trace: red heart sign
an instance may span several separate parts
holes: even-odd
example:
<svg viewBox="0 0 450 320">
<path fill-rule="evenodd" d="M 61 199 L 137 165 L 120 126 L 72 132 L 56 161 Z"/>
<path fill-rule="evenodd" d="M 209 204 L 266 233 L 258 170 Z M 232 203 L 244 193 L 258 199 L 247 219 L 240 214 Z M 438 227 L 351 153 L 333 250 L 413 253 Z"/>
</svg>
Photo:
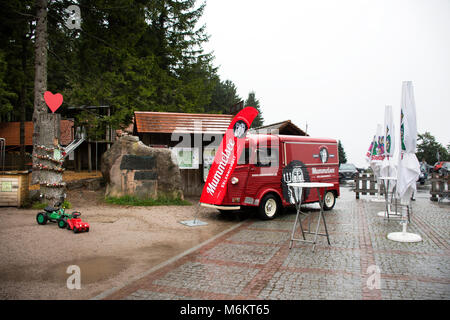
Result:
<svg viewBox="0 0 450 320">
<path fill-rule="evenodd" d="M 52 112 L 53 113 L 60 107 L 63 102 L 63 96 L 59 93 L 53 94 L 49 91 L 46 91 L 44 94 L 44 99 L 46 103 Z"/>
</svg>

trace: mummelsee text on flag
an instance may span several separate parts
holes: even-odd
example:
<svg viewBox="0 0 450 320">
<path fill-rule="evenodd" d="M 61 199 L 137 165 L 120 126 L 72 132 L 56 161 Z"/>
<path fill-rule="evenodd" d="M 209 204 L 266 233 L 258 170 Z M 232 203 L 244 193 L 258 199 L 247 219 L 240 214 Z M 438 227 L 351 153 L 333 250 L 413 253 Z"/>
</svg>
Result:
<svg viewBox="0 0 450 320">
<path fill-rule="evenodd" d="M 247 107 L 242 110 L 234 117 L 227 130 L 216 153 L 203 189 L 202 194 L 200 199 L 200 203 L 211 204 L 213 205 L 221 203 L 225 195 L 227 184 L 241 154 L 244 147 L 246 134 L 258 112 L 254 107 Z"/>
</svg>

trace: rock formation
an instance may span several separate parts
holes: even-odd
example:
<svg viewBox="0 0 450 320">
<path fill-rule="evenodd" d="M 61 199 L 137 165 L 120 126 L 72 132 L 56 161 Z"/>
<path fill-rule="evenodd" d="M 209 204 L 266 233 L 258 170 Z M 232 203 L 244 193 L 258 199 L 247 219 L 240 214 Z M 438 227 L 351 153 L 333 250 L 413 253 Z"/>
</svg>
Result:
<svg viewBox="0 0 450 320">
<path fill-rule="evenodd" d="M 130 195 L 142 199 L 150 198 L 155 199 L 159 197 L 178 198 L 183 198 L 182 183 L 180 172 L 178 166 L 173 162 L 170 149 L 161 148 L 152 148 L 145 145 L 135 136 L 125 135 L 118 140 L 103 154 L 101 162 L 101 171 L 106 183 L 106 197 L 120 197 L 126 195 Z"/>
</svg>

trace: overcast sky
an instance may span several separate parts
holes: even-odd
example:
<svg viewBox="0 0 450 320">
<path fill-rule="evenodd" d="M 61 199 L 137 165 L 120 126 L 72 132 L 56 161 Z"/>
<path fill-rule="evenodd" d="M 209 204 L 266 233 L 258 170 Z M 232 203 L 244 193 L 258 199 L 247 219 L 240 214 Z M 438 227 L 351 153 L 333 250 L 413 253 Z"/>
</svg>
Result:
<svg viewBox="0 0 450 320">
<path fill-rule="evenodd" d="M 419 134 L 429 130 L 445 147 L 450 140 L 450 0 L 294 0 L 290 1 L 236 0 L 208 0 L 201 23 L 205 23 L 211 41 L 204 47 L 209 51 L 214 51 L 215 61 L 222 79 L 230 79 L 236 84 L 240 96 L 246 100 L 249 91 L 254 91 L 261 104 L 265 125 L 289 119 L 304 130 L 307 124 L 310 136 L 340 139 L 349 160 L 359 166 L 367 166 L 364 157 L 376 129 L 377 123 L 383 124 L 385 105 L 392 105 L 398 132 L 402 81 L 409 80 L 413 82 L 417 112 Z"/>
</svg>

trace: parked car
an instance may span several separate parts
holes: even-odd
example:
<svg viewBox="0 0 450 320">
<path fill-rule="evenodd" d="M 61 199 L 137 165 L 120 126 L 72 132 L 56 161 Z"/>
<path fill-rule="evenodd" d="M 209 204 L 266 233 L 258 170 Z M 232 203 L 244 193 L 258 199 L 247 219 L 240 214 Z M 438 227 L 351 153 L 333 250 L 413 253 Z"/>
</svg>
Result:
<svg viewBox="0 0 450 320">
<path fill-rule="evenodd" d="M 445 176 L 449 174 L 450 170 L 450 162 L 444 162 L 439 170 L 439 174 L 441 175 L 445 175 Z"/>
<path fill-rule="evenodd" d="M 346 163 L 344 164 L 340 164 L 339 169 L 339 179 L 342 180 L 348 180 L 355 179 L 356 175 L 360 172 L 359 171 L 355 165 L 350 163 Z"/>
<path fill-rule="evenodd" d="M 439 161 L 441 162 L 436 162 L 433 168 L 434 172 L 439 172 L 439 171 L 442 167 L 445 162 L 446 161 Z"/>
</svg>

